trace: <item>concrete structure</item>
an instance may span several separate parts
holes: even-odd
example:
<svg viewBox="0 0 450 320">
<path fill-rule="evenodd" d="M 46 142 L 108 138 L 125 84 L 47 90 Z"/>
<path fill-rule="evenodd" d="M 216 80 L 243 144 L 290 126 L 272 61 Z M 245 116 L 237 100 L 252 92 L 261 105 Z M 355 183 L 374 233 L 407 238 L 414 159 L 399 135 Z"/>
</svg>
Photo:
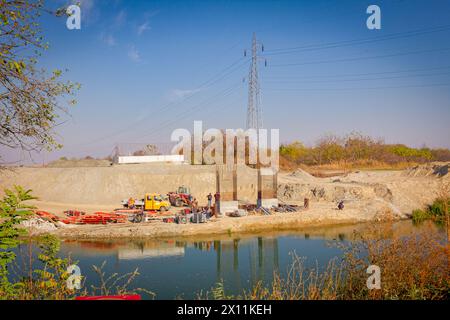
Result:
<svg viewBox="0 0 450 320">
<path fill-rule="evenodd" d="M 235 165 L 221 165 L 217 166 L 216 173 L 216 192 L 220 192 L 220 208 L 219 213 L 224 214 L 238 210 L 237 185 L 237 173 Z"/>
<path fill-rule="evenodd" d="M 180 164 L 185 163 L 184 155 L 150 155 L 148 156 L 118 156 L 115 158 L 115 162 L 119 164 L 130 164 L 151 163 L 176 163 Z"/>
<path fill-rule="evenodd" d="M 258 194 L 257 203 L 258 207 L 270 208 L 274 206 L 278 207 L 277 190 L 277 171 L 272 168 L 262 168 L 258 170 Z"/>
</svg>

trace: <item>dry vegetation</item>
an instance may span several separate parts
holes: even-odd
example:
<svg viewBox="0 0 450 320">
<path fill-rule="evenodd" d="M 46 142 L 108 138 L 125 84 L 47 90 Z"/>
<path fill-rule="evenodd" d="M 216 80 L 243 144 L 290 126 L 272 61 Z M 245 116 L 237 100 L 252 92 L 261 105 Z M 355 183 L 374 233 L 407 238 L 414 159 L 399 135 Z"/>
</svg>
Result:
<svg viewBox="0 0 450 320">
<path fill-rule="evenodd" d="M 382 141 L 357 133 L 352 133 L 346 136 L 341 137 L 334 135 L 328 135 L 322 138 L 313 147 L 307 147 L 298 141 L 288 144 L 281 145 L 280 150 L 280 165 L 282 169 L 290 170 L 303 166 L 308 166 L 311 171 L 322 169 L 331 170 L 372 169 L 384 170 L 389 169 L 404 169 L 414 164 L 436 161 L 450 161 L 450 150 L 446 149 L 431 149 L 426 147 L 418 148 L 411 148 L 402 144 L 387 144 Z"/>
<path fill-rule="evenodd" d="M 264 299 L 273 300 L 362 300 L 371 299 L 398 300 L 416 300 L 420 299 L 440 300 L 449 298 L 450 286 L 450 269 L 449 265 L 450 245 L 444 233 L 435 231 L 434 226 L 429 224 L 420 233 L 408 236 L 393 238 L 389 228 L 379 228 L 364 232 L 364 236 L 358 234 L 358 239 L 342 247 L 344 254 L 342 260 L 333 259 L 323 271 L 318 267 L 308 269 L 303 258 L 293 255 L 293 261 L 285 275 L 278 273 L 274 274 L 274 279 L 271 284 L 258 283 L 252 288 L 238 296 L 230 296 L 225 293 L 223 283 L 219 283 L 211 292 L 200 294 L 198 298 L 229 299 L 234 298 L 256 300 Z M 369 276 L 366 272 L 368 265 L 378 265 L 381 270 L 381 289 L 367 289 L 367 280 Z"/>
</svg>

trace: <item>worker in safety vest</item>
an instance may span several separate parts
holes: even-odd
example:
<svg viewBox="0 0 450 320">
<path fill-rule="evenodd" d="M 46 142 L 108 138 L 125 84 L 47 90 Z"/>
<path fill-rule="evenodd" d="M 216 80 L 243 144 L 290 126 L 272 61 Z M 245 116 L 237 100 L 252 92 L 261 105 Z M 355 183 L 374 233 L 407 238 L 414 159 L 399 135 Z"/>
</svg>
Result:
<svg viewBox="0 0 450 320">
<path fill-rule="evenodd" d="M 134 198 L 130 197 L 128 201 L 128 208 L 130 209 L 134 209 L 135 205 L 135 201 Z"/>
</svg>

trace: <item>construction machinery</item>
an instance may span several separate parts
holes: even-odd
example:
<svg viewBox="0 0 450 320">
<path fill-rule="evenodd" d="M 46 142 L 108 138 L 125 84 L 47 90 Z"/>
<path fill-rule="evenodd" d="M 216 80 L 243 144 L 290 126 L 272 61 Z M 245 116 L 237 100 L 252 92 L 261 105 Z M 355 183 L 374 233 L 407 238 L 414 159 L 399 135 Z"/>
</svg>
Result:
<svg viewBox="0 0 450 320">
<path fill-rule="evenodd" d="M 175 206 L 176 207 L 188 206 L 191 204 L 192 200 L 192 196 L 189 188 L 184 186 L 180 186 L 177 190 L 176 192 L 170 192 L 167 194 L 171 205 Z"/>
<path fill-rule="evenodd" d="M 144 199 L 139 200 L 135 200 L 132 198 L 122 200 L 122 204 L 125 208 L 134 209 L 139 209 L 145 211 L 157 211 L 164 212 L 170 209 L 171 203 L 165 198 L 161 194 L 153 193 L 146 193 Z"/>
</svg>

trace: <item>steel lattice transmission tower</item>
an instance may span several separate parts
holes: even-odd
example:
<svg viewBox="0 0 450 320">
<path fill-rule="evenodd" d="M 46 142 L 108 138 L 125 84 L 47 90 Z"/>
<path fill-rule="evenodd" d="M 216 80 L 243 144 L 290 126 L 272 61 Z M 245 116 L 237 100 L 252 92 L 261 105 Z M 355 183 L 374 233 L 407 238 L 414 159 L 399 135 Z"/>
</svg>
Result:
<svg viewBox="0 0 450 320">
<path fill-rule="evenodd" d="M 256 34 L 253 32 L 252 47 L 252 55 L 251 62 L 248 79 L 248 97 L 247 118 L 246 129 L 258 129 L 262 128 L 262 118 L 260 106 L 260 89 L 258 77 L 258 50 L 264 51 L 263 45 L 259 45 L 256 38 Z"/>
</svg>

